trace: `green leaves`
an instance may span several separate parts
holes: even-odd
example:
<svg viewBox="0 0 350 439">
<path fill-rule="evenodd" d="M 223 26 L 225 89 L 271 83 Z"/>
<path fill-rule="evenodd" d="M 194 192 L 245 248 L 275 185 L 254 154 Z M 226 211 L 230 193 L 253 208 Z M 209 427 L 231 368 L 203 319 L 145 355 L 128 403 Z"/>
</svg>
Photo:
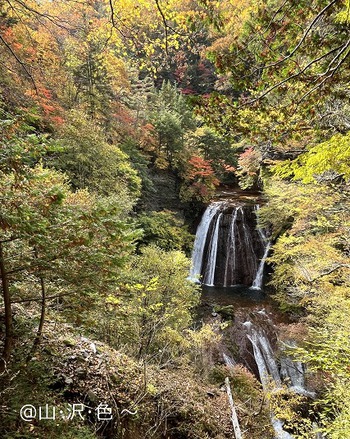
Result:
<svg viewBox="0 0 350 439">
<path fill-rule="evenodd" d="M 60 131 L 57 142 L 63 147 L 63 152 L 54 161 L 55 166 L 68 174 L 72 183 L 75 188 L 86 188 L 103 196 L 117 194 L 121 197 L 120 204 L 125 206 L 125 210 L 128 211 L 135 200 L 140 193 L 140 186 L 141 182 L 136 171 L 131 166 L 128 156 L 120 150 L 118 146 L 108 143 L 105 135 L 97 124 L 95 124 L 87 119 L 84 113 L 77 111 L 71 111 L 67 123 Z"/>
<path fill-rule="evenodd" d="M 185 343 L 184 336 L 192 318 L 191 313 L 192 308 L 198 303 L 199 298 L 198 287 L 187 279 L 190 262 L 180 251 L 165 251 L 153 246 L 149 246 L 142 249 L 142 254 L 134 257 L 123 276 L 124 281 L 119 287 L 115 294 L 116 300 L 108 298 L 108 303 L 113 305 L 106 317 L 116 333 L 115 341 L 128 344 L 128 349 L 135 354 L 146 359 L 152 356 L 153 362 L 156 358 L 165 360 L 172 356 Z"/>
<path fill-rule="evenodd" d="M 177 217 L 175 213 L 170 211 L 165 210 L 158 212 L 154 211 L 152 212 L 144 213 L 138 216 L 138 221 L 143 231 L 143 235 L 140 241 L 141 243 L 146 245 L 153 244 L 164 250 L 181 250 L 189 254 L 191 252 L 193 241 L 193 236 L 188 231 L 181 218 Z"/>
<path fill-rule="evenodd" d="M 324 179 L 326 171 L 338 172 L 341 166 L 347 173 L 347 162 L 337 158 L 347 156 L 348 152 L 346 136 L 336 135 L 329 141 L 312 148 L 297 160 L 276 167 L 276 171 L 280 175 L 304 179 L 308 184 L 297 181 L 288 181 L 275 178 L 268 181 L 269 185 L 266 191 L 269 196 L 269 203 L 259 210 L 259 219 L 262 224 L 272 224 L 274 236 L 276 240 L 269 260 L 273 265 L 272 283 L 276 290 L 276 297 L 283 309 L 300 315 L 305 313 L 309 332 L 302 347 L 294 350 L 294 355 L 306 363 L 309 369 L 322 378 L 318 390 L 320 394 L 317 400 L 316 413 L 320 420 L 320 427 L 332 438 L 340 438 L 349 436 L 350 413 L 347 394 L 350 381 L 349 359 L 350 353 L 348 318 L 350 304 L 348 291 L 350 287 L 349 232 L 349 186 L 342 181 L 339 185 Z"/>
<path fill-rule="evenodd" d="M 283 162 L 275 167 L 275 174 L 285 178 L 290 176 L 295 180 L 300 180 L 304 183 L 327 182 L 331 182 L 337 179 L 342 178 L 347 181 L 350 179 L 350 132 L 344 135 L 338 134 L 332 137 L 328 140 L 310 148 L 306 153 L 302 154 L 295 160 L 291 162 Z"/>
</svg>

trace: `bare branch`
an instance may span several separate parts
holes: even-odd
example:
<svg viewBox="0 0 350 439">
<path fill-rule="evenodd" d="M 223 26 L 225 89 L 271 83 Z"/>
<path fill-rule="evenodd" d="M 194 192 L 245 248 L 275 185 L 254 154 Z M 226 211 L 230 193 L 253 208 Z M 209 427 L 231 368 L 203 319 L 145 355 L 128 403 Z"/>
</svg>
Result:
<svg viewBox="0 0 350 439">
<path fill-rule="evenodd" d="M 332 72 L 327 76 L 319 83 L 301 97 L 297 104 L 298 105 L 307 97 L 318 89 L 329 79 L 333 77 L 335 73 L 339 70 L 340 66 L 345 62 L 350 53 L 350 51 L 348 51 L 348 52 L 338 63 L 334 68 L 330 70 Z M 347 48 L 349 46 L 350 40 L 349 40 L 347 44 Z"/>
<path fill-rule="evenodd" d="M 336 266 L 330 269 L 311 279 L 307 279 L 311 282 L 313 282 L 323 277 L 331 274 L 341 268 L 350 268 L 350 265 L 348 264 L 337 264 Z"/>
<path fill-rule="evenodd" d="M 165 39 L 165 49 L 167 56 L 168 54 L 168 24 L 165 16 L 164 13 L 161 8 L 159 2 L 159 0 L 155 0 L 156 5 L 159 12 L 162 18 L 163 23 L 164 27 Z"/>
<path fill-rule="evenodd" d="M 13 2 L 19 5 L 25 10 L 35 15 L 35 16 L 43 18 L 48 20 L 54 24 L 56 26 L 67 30 L 68 29 L 63 23 L 70 25 L 70 23 L 56 16 L 51 15 L 47 13 L 43 13 L 27 5 L 24 1 L 18 0 L 13 0 Z M 15 8 L 11 2 L 10 0 L 6 0 L 6 1 L 10 6 L 14 11 L 16 9 Z"/>
<path fill-rule="evenodd" d="M 109 0 L 110 9 L 111 13 L 111 21 L 114 28 L 116 28 L 115 15 L 114 11 L 113 0 Z"/>
<path fill-rule="evenodd" d="M 29 78 L 32 83 L 35 90 L 36 94 L 38 94 L 38 90 L 34 79 L 24 62 L 21 60 L 13 50 L 12 48 L 0 34 L 0 40 L 7 49 L 20 65 L 28 78 Z"/>
<path fill-rule="evenodd" d="M 33 302 L 40 302 L 42 301 L 42 297 L 35 297 L 37 298 L 31 297 L 33 298 L 14 300 L 12 300 L 12 304 L 24 303 Z M 73 294 L 74 293 L 61 293 L 59 294 L 48 296 L 45 297 L 45 300 L 48 300 L 60 298 L 65 296 L 69 296 Z"/>
<path fill-rule="evenodd" d="M 244 106 L 252 104 L 260 100 L 272 91 L 277 88 L 297 77 L 301 75 L 314 64 L 325 58 L 331 54 L 341 49 L 343 52 L 344 47 L 349 46 L 349 41 L 344 45 L 342 45 L 330 50 L 326 53 L 311 61 L 299 71 L 279 82 L 270 87 L 263 92 L 260 96 L 245 103 Z M 327 78 L 328 80 L 330 76 L 326 77 L 317 87 L 317 88 L 324 83 Z M 237 108 L 240 108 L 244 105 L 241 105 Z M 312 91 L 308 92 L 309 95 Z M 338 64 L 337 68 L 340 66 Z M 332 75 L 335 73 L 333 71 Z"/>
<path fill-rule="evenodd" d="M 350 39 L 349 39 L 342 49 L 339 52 L 332 60 L 329 64 L 327 70 L 323 73 L 318 76 L 323 76 L 327 75 L 330 71 L 332 71 L 338 67 L 336 66 L 335 68 L 331 69 L 331 67 L 334 63 L 346 50 L 350 45 Z M 344 58 L 344 59 L 346 58 L 348 54 L 346 54 Z"/>
<path fill-rule="evenodd" d="M 274 63 L 269 64 L 263 67 L 265 69 L 279 65 L 289 59 L 294 55 L 304 42 L 307 36 L 313 27 L 322 15 L 338 1 L 339 0 L 333 0 L 320 11 L 311 22 L 305 31 L 302 37 L 292 51 L 281 60 L 278 61 Z"/>
</svg>

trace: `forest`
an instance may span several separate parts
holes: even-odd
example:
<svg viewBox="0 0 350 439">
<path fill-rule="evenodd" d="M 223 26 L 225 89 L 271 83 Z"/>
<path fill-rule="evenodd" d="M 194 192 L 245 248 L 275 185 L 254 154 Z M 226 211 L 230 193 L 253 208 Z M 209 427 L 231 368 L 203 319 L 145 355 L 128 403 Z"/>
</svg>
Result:
<svg viewBox="0 0 350 439">
<path fill-rule="evenodd" d="M 350 439 L 350 0 L 0 0 L 0 438 L 10 439 Z"/>
</svg>

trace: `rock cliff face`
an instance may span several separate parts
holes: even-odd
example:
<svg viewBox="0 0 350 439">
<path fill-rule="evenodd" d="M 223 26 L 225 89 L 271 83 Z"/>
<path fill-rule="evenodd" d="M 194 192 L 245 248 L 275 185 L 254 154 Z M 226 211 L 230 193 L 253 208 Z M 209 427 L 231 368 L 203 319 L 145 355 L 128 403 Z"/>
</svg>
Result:
<svg viewBox="0 0 350 439">
<path fill-rule="evenodd" d="M 179 182 L 175 176 L 171 172 L 164 170 L 160 170 L 154 171 L 150 170 L 148 174 L 148 187 L 144 192 L 142 199 L 140 200 L 138 208 L 143 211 L 154 211 L 169 210 L 182 212 L 184 207 L 179 201 Z"/>
<path fill-rule="evenodd" d="M 256 214 L 256 207 L 248 205 L 235 205 L 227 201 L 219 201 L 211 204 L 207 209 L 197 230 L 196 238 L 193 255 L 193 266 L 191 277 L 199 276 L 202 284 L 228 287 L 235 285 L 260 286 L 257 277 L 261 262 L 264 258 L 265 250 L 268 244 L 264 232 L 257 229 Z"/>
</svg>

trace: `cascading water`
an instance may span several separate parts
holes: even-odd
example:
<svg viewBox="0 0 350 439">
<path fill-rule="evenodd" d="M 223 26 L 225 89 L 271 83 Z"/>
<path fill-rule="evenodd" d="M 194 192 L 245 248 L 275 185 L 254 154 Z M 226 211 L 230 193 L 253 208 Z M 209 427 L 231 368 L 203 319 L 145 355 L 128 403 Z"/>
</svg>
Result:
<svg viewBox="0 0 350 439">
<path fill-rule="evenodd" d="M 265 231 L 257 228 L 255 208 L 249 205 L 235 205 L 226 201 L 218 201 L 209 205 L 204 214 L 197 230 L 192 257 L 192 269 L 189 278 L 195 281 L 199 279 L 204 285 L 229 287 L 236 285 L 251 286 L 255 289 L 262 289 L 264 266 L 270 247 Z"/>
<path fill-rule="evenodd" d="M 268 238 L 264 230 L 265 229 L 259 228 L 257 229 L 260 237 L 261 242 L 265 249 L 263 256 L 261 260 L 254 280 L 252 286 L 253 289 L 262 289 L 263 277 L 265 263 L 271 247 L 271 242 Z M 257 204 L 256 209 L 257 212 L 259 208 Z"/>
<path fill-rule="evenodd" d="M 227 244 L 227 255 L 232 255 L 231 256 L 231 262 L 229 256 L 226 259 L 224 278 L 224 286 L 227 287 L 227 281 L 229 273 L 229 270 L 232 270 L 234 273 L 236 269 L 236 247 L 235 236 L 236 224 L 238 213 L 238 209 L 234 209 L 232 216 L 231 226 L 230 231 L 230 237 Z"/>
<path fill-rule="evenodd" d="M 273 351 L 270 343 L 267 337 L 263 334 L 258 332 L 255 328 L 250 325 L 248 330 L 247 337 L 253 345 L 254 358 L 258 368 L 260 380 L 262 384 L 264 389 L 267 389 L 269 383 L 272 378 L 276 387 L 279 387 L 281 384 L 281 380 L 279 371 Z"/>
<path fill-rule="evenodd" d="M 197 229 L 192 256 L 192 266 L 189 278 L 194 281 L 198 281 L 201 271 L 204 249 L 208 232 L 209 227 L 215 215 L 221 206 L 221 202 L 217 202 L 211 204 L 206 210 Z"/>
<path fill-rule="evenodd" d="M 265 263 L 271 247 L 271 242 L 267 240 L 267 238 L 265 234 L 260 230 L 261 235 L 265 236 L 264 237 L 263 243 L 266 245 L 265 249 L 264 254 L 261 260 L 254 280 L 252 286 L 253 289 L 260 289 L 262 288 L 263 280 L 264 269 Z"/>
<path fill-rule="evenodd" d="M 281 388 L 283 383 L 287 385 L 291 391 L 310 397 L 314 397 L 314 393 L 309 391 L 305 388 L 304 371 L 304 367 L 300 362 L 294 361 L 286 355 L 282 356 L 279 363 L 276 359 L 274 351 L 270 342 L 270 338 L 263 328 L 256 327 L 252 322 L 248 321 L 243 323 L 248 339 L 251 343 L 253 350 L 254 359 L 257 367 L 260 380 L 264 391 L 269 391 Z M 272 415 L 271 420 L 275 433 L 275 439 L 294 439 L 292 435 L 283 429 L 283 422 Z M 292 343 L 287 347 L 292 348 L 296 344 Z"/>
<path fill-rule="evenodd" d="M 211 236 L 208 253 L 208 262 L 207 269 L 204 274 L 203 283 L 209 286 L 214 286 L 214 282 L 216 267 L 219 234 L 220 222 L 223 215 L 221 211 L 215 218 L 215 223 L 214 230 Z"/>
</svg>

